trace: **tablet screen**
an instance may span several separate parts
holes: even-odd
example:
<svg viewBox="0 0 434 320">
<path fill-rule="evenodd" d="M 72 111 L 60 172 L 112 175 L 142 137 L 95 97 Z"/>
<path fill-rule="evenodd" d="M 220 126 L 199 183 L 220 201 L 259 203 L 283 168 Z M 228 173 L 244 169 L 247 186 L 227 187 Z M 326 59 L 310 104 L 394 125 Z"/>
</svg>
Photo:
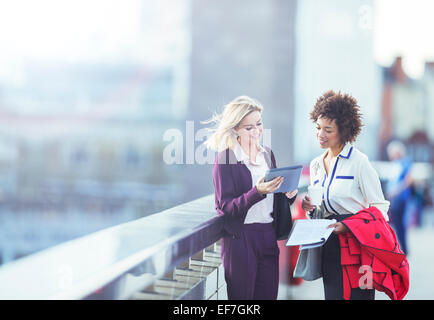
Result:
<svg viewBox="0 0 434 320">
<path fill-rule="evenodd" d="M 280 176 L 284 178 L 284 180 L 280 188 L 272 193 L 287 192 L 292 191 L 298 188 L 299 181 L 301 176 L 301 174 L 303 167 L 302 165 L 294 166 L 270 169 L 266 172 L 264 181 L 267 182 L 275 178 L 276 177 Z"/>
</svg>

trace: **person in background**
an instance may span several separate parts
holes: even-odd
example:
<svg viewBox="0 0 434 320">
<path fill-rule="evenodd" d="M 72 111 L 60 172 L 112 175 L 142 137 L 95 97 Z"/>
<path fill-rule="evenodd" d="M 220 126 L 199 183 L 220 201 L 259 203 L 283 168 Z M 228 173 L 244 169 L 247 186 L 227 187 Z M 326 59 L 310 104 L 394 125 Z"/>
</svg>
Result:
<svg viewBox="0 0 434 320">
<path fill-rule="evenodd" d="M 223 216 L 224 222 L 224 233 L 221 252 L 225 274 L 228 296 L 230 300 L 244 300 L 257 299 L 270 300 L 277 299 L 279 279 L 279 251 L 273 221 L 275 216 L 280 214 L 279 210 L 290 210 L 289 206 L 296 198 L 297 190 L 278 195 L 272 193 L 279 188 L 283 181 L 283 177 L 278 177 L 268 182 L 264 182 L 264 177 L 267 170 L 272 167 L 277 167 L 273 152 L 268 148 L 264 148 L 260 143 L 263 131 L 262 114 L 263 107 L 259 102 L 246 96 L 239 96 L 226 105 L 222 114 L 218 114 L 205 123 L 215 123 L 213 133 L 205 143 L 210 148 L 218 152 L 213 168 L 213 180 L 215 192 L 215 203 L 218 214 Z"/>
<path fill-rule="evenodd" d="M 316 125 L 316 136 L 320 147 L 326 151 L 311 161 L 310 166 L 310 177 L 311 185 L 321 185 L 323 189 L 322 209 L 326 219 L 336 219 L 337 223 L 331 225 L 334 231 L 323 246 L 322 259 L 322 274 L 324 289 L 325 300 L 340 300 L 344 298 L 343 268 L 341 262 L 341 247 L 338 235 L 350 232 L 344 221 L 362 210 L 371 207 L 376 207 L 381 213 L 383 218 L 388 221 L 389 202 L 385 200 L 378 175 L 365 154 L 356 148 L 353 144 L 361 131 L 362 125 L 360 109 L 355 98 L 349 95 L 328 91 L 318 98 L 316 103 L 310 114 L 310 118 Z M 375 300 L 375 289 L 352 288 L 350 299 L 363 300 Z M 307 211 L 311 211 L 315 208 L 312 204 L 310 198 L 306 195 L 302 202 L 302 208 Z M 371 224 L 363 224 L 362 228 L 370 228 Z"/>
<path fill-rule="evenodd" d="M 387 153 L 390 160 L 397 165 L 399 169 L 398 174 L 395 178 L 389 181 L 387 185 L 387 197 L 391 204 L 390 207 L 391 223 L 395 228 L 399 242 L 404 253 L 408 255 L 407 236 L 407 223 L 405 214 L 412 195 L 411 188 L 413 184 L 411 173 L 412 162 L 406 155 L 406 147 L 402 142 L 395 140 L 388 144 L 387 149 Z"/>
</svg>

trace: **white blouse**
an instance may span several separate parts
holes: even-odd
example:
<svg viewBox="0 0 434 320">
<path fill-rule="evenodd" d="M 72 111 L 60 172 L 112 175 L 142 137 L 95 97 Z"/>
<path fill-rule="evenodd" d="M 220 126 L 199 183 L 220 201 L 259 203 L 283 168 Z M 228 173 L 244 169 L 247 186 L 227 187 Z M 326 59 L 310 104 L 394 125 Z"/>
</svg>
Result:
<svg viewBox="0 0 434 320">
<path fill-rule="evenodd" d="M 323 188 L 323 199 L 322 203 L 326 217 L 335 214 L 354 214 L 363 209 L 374 206 L 380 210 L 388 222 L 389 218 L 387 213 L 390 205 L 389 201 L 385 200 L 381 187 L 380 181 L 377 173 L 369 161 L 367 156 L 361 152 L 349 143 L 347 143 L 339 155 L 332 160 L 330 167 L 328 177 L 326 173 L 323 160 L 327 151 L 310 162 L 310 181 L 311 185 L 320 184 Z"/>
<path fill-rule="evenodd" d="M 265 154 L 267 151 L 261 146 L 259 145 L 260 151 L 257 155 L 255 162 L 251 161 L 249 157 L 242 149 L 238 141 L 235 145 L 233 150 L 237 161 L 242 161 L 246 165 L 250 172 L 252 176 L 252 186 L 256 185 L 257 181 L 264 176 L 269 167 L 265 158 Z M 273 220 L 271 214 L 273 210 L 274 198 L 274 194 L 266 194 L 266 198 L 258 202 L 251 207 L 248 211 L 243 224 L 260 223 L 271 223 Z"/>
</svg>

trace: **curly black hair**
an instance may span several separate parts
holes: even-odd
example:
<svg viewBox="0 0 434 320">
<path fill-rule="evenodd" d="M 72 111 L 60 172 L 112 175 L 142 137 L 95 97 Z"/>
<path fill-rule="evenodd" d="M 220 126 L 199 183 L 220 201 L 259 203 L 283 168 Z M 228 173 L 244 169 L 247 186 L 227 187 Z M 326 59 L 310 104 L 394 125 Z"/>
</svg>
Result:
<svg viewBox="0 0 434 320">
<path fill-rule="evenodd" d="M 319 117 L 327 118 L 331 120 L 335 120 L 337 125 L 340 137 L 342 143 L 350 142 L 354 142 L 361 131 L 363 125 L 361 120 L 362 116 L 360 113 L 360 106 L 358 106 L 357 100 L 349 94 L 341 94 L 341 92 L 336 93 L 332 90 L 326 92 L 321 96 L 317 100 L 312 111 L 310 113 L 310 118 L 315 124 Z"/>
</svg>

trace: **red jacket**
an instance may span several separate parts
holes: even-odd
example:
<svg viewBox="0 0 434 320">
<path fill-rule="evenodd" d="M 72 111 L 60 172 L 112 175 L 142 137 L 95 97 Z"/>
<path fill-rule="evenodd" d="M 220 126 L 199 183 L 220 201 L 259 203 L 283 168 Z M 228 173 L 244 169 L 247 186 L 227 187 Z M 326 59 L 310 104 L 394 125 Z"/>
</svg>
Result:
<svg viewBox="0 0 434 320">
<path fill-rule="evenodd" d="M 350 299 L 351 292 L 351 288 L 357 288 L 361 285 L 372 285 L 372 288 L 385 293 L 393 300 L 402 300 L 409 290 L 409 267 L 407 259 L 405 255 L 400 248 L 395 234 L 393 230 L 384 218 L 381 212 L 376 207 L 371 207 L 360 211 L 356 214 L 342 221 L 351 231 L 339 234 L 339 239 L 341 247 L 341 262 L 343 269 L 344 299 Z"/>
</svg>

